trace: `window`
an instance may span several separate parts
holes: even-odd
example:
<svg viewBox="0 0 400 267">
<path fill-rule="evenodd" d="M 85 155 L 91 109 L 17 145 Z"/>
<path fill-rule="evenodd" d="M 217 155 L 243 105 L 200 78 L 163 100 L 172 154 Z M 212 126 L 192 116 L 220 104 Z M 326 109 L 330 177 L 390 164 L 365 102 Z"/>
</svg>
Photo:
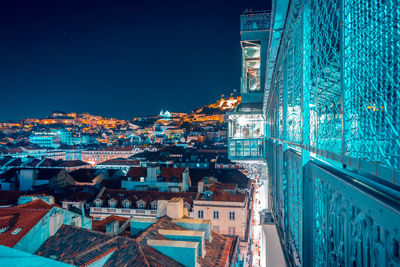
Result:
<svg viewBox="0 0 400 267">
<path fill-rule="evenodd" d="M 228 227 L 228 234 L 231 235 L 235 235 L 235 227 Z"/>
<path fill-rule="evenodd" d="M 19 228 L 17 228 L 14 230 L 13 230 L 11 234 L 14 235 L 18 234 L 22 229 L 20 226 Z"/>
<path fill-rule="evenodd" d="M 153 210 L 157 210 L 157 203 L 154 203 L 153 206 Z"/>
<path fill-rule="evenodd" d="M 109 204 L 111 208 L 115 208 L 115 203 L 116 205 L 115 201 L 110 201 L 110 203 Z"/>
<path fill-rule="evenodd" d="M 213 219 L 219 219 L 219 211 L 214 211 L 213 214 Z"/>
<path fill-rule="evenodd" d="M 199 219 L 203 219 L 204 215 L 204 214 L 203 210 L 199 210 L 198 213 L 198 217 Z"/>
<path fill-rule="evenodd" d="M 129 202 L 130 201 L 125 201 L 124 203 L 124 207 L 128 209 L 129 209 L 129 205 L 130 207 Z"/>
<path fill-rule="evenodd" d="M 145 203 L 142 202 L 138 203 L 138 207 L 139 209 L 143 209 L 144 208 L 144 204 Z"/>
<path fill-rule="evenodd" d="M 229 214 L 229 219 L 231 220 L 235 220 L 235 212 L 234 211 L 230 211 Z"/>
<path fill-rule="evenodd" d="M 98 201 L 96 201 L 96 205 L 97 207 L 101 207 L 101 203 L 102 204 L 100 200 Z"/>
</svg>

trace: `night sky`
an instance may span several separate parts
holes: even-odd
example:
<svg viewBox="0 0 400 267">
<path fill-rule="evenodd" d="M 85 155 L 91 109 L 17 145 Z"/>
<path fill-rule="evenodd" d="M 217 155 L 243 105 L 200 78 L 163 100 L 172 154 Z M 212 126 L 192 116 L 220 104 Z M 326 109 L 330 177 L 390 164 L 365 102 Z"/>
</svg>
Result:
<svg viewBox="0 0 400 267">
<path fill-rule="evenodd" d="M 1 0 L 0 5 L 0 121 L 15 120 L 30 117 L 43 117 L 55 110 L 70 112 L 83 112 L 131 120 L 133 116 L 156 114 L 162 109 L 186 112 L 213 101 L 239 87 L 241 53 L 240 49 L 239 16 L 247 8 L 258 10 L 269 9 L 268 0 L 245 0 L 239 1 L 209 0 L 165 1 L 137 0 L 126 1 L 112 0 L 47 0 L 43 1 L 35 0 Z"/>
</svg>

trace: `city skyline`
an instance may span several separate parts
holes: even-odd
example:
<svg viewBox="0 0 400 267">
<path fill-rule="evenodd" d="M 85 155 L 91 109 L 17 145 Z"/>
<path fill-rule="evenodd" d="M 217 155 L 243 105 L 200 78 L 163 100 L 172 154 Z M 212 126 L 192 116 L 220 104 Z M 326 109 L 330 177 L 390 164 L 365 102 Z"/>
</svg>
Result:
<svg viewBox="0 0 400 267">
<path fill-rule="evenodd" d="M 71 112 L 87 112 L 108 117 L 127 119 L 137 116 L 155 114 L 161 109 L 173 111 L 187 112 L 213 101 L 223 94 L 228 94 L 239 87 L 241 52 L 238 43 L 240 36 L 237 31 L 239 23 L 239 15 L 246 9 L 268 9 L 266 1 L 233 1 L 228 8 L 223 2 L 213 2 L 191 3 L 180 1 L 168 2 L 168 4 L 159 3 L 163 8 L 154 9 L 152 3 L 140 2 L 129 4 L 118 2 L 111 5 L 104 1 L 97 1 L 95 6 L 92 1 L 46 1 L 39 4 L 34 4 L 27 1 L 15 1 L 1 4 L 1 22 L 7 26 L 0 29 L 3 41 L 0 46 L 7 52 L 1 56 L 4 69 L 0 75 L 3 103 L 0 109 L 0 121 L 17 120 L 29 117 L 42 117 L 56 110 Z"/>
</svg>

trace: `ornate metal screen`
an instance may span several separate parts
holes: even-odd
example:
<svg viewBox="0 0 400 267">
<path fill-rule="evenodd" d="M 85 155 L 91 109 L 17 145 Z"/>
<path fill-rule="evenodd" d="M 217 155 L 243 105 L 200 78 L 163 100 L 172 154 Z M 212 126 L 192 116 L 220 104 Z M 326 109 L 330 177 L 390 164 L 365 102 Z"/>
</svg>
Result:
<svg viewBox="0 0 400 267">
<path fill-rule="evenodd" d="M 266 155 L 271 183 L 272 202 L 278 231 L 293 265 L 312 266 L 400 266 L 400 195 L 399 190 L 400 162 L 400 3 L 396 0 L 291 0 L 286 15 L 285 27 L 282 32 L 271 81 L 271 87 L 266 89 L 268 95 L 265 105 L 267 127 Z"/>
<path fill-rule="evenodd" d="M 332 154 L 331 157 L 345 163 L 352 158 L 376 163 L 389 168 L 400 169 L 400 79 L 399 75 L 400 57 L 399 49 L 400 29 L 400 10 L 398 1 L 330 0 L 296 0 L 291 3 L 279 49 L 268 99 L 266 116 L 269 121 L 271 137 L 302 145 L 320 154 Z"/>
</svg>

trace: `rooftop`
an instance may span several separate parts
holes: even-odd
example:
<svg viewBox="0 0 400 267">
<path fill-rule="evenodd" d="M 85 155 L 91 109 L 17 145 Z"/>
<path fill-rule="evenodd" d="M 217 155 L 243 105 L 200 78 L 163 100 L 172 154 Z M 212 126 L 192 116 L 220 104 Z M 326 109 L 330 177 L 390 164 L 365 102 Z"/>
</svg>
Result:
<svg viewBox="0 0 400 267">
<path fill-rule="evenodd" d="M 101 232 L 106 232 L 106 225 L 111 222 L 116 221 L 120 222 L 119 223 L 119 227 L 121 227 L 129 218 L 117 216 L 116 215 L 112 215 L 102 220 L 93 220 L 92 223 L 92 229 Z"/>
<path fill-rule="evenodd" d="M 75 181 L 80 182 L 91 182 L 100 174 L 96 173 L 99 171 L 95 169 L 88 169 L 84 168 L 86 169 L 80 169 L 73 171 L 69 173 Z"/>
<path fill-rule="evenodd" d="M 116 206 L 122 206 L 122 201 L 127 200 L 134 202 L 138 200 L 144 200 L 149 204 L 155 200 L 170 200 L 174 198 L 183 198 L 186 203 L 192 204 L 196 196 L 196 192 L 170 192 L 148 191 L 131 191 L 123 189 L 106 189 L 100 197 L 101 200 L 106 201 L 113 199 L 117 202 Z"/>
<path fill-rule="evenodd" d="M 46 257 L 54 257 L 58 260 L 64 262 L 80 266 L 92 263 L 112 253 L 111 257 L 107 260 L 104 266 L 182 266 L 182 265 L 147 245 L 143 246 L 133 239 L 122 237 L 112 237 L 103 233 L 88 230 L 71 226 L 62 225 L 55 235 L 49 238 L 39 249 L 36 254 Z"/>
<path fill-rule="evenodd" d="M 47 213 L 52 207 L 52 206 L 39 199 L 19 206 L 13 207 L 0 208 L 0 228 L 2 232 L 0 235 L 0 245 L 4 245 L 9 247 L 13 247 L 39 222 Z"/>
</svg>

